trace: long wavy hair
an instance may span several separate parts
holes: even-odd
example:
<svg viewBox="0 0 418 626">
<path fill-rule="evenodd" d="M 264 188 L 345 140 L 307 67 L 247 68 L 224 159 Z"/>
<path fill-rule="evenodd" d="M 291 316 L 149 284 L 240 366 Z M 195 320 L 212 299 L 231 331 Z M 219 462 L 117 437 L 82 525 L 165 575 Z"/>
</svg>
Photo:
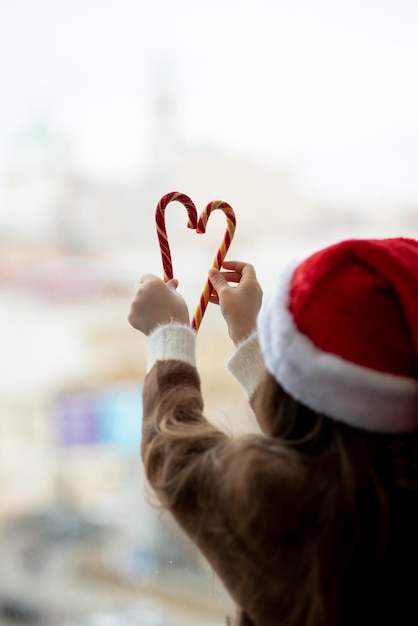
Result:
<svg viewBox="0 0 418 626">
<path fill-rule="evenodd" d="M 266 487 L 266 498 L 277 491 L 274 469 L 284 458 L 293 471 L 287 497 L 298 504 L 291 540 L 295 557 L 287 559 L 285 575 L 278 585 L 278 626 L 369 626 L 385 623 L 401 626 L 418 624 L 418 603 L 416 599 L 418 577 L 418 434 L 387 435 L 365 432 L 316 413 L 290 397 L 267 372 L 251 403 L 264 435 L 241 436 L 243 452 L 233 466 L 229 465 L 228 480 L 255 490 L 259 489 L 256 475 L 245 470 L 254 467 L 261 448 L 271 451 L 272 483 Z M 201 417 L 203 408 L 199 389 L 178 385 L 155 409 L 163 417 L 159 428 L 160 432 L 144 450 L 145 470 L 164 507 L 172 510 L 184 487 L 198 471 L 205 489 L 205 473 L 197 451 L 201 450 L 208 463 L 212 463 L 215 448 L 218 462 L 222 456 L 223 434 Z M 263 545 L 263 530 L 254 521 L 259 513 L 251 500 L 251 508 L 240 510 L 238 516 L 241 534 L 246 532 L 262 554 L 268 555 L 275 552 L 270 535 Z M 190 498 L 182 499 L 186 507 L 190 506 Z"/>
<path fill-rule="evenodd" d="M 255 398 L 255 409 L 261 428 L 267 436 L 273 437 L 298 461 L 296 465 L 308 467 L 312 473 L 312 484 L 315 485 L 315 475 L 328 475 L 329 498 L 324 498 L 316 505 L 322 508 L 324 531 L 317 536 L 316 544 L 312 546 L 311 570 L 305 578 L 305 593 L 299 593 L 298 597 L 305 605 L 296 620 L 282 623 L 291 626 L 359 626 L 383 623 L 401 625 L 418 623 L 418 605 L 416 598 L 418 577 L 418 433 L 393 435 L 370 433 L 347 425 L 316 413 L 291 397 L 268 373 Z"/>
</svg>

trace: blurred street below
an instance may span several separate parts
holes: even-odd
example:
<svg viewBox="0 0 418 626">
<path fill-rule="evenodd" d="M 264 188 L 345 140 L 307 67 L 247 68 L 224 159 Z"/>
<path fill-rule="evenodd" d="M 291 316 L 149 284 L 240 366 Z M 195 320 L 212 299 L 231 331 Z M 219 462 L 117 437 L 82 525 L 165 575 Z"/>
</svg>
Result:
<svg viewBox="0 0 418 626">
<path fill-rule="evenodd" d="M 36 534 L 33 522 L 31 527 L 26 524 L 3 525 L 0 534 L 0 549 L 2 556 L 2 575 L 0 581 L 0 626 L 12 624 L 35 624 L 41 626 L 147 626 L 224 626 L 224 617 L 228 604 L 225 599 L 211 597 L 209 584 L 205 592 L 202 586 L 191 584 L 187 590 L 176 581 L 176 577 L 167 575 L 158 581 L 144 578 L 137 579 L 120 568 L 120 564 L 105 561 L 106 539 L 98 537 L 97 529 L 82 539 L 74 527 L 70 530 L 67 517 L 66 529 L 60 528 L 60 535 L 46 537 L 44 533 Z"/>
</svg>

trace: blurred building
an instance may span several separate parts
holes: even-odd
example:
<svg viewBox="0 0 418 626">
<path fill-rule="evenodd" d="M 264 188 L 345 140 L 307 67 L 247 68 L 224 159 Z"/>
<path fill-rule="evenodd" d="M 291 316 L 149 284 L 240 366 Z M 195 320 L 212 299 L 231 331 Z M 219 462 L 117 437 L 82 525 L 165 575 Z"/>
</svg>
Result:
<svg viewBox="0 0 418 626">
<path fill-rule="evenodd" d="M 189 146 L 184 144 L 176 127 L 173 98 L 164 85 L 160 85 L 156 94 L 154 130 L 147 171 L 129 184 L 118 185 L 86 179 L 78 170 L 74 161 L 71 141 L 44 119 L 35 118 L 14 139 L 6 166 L 3 195 L 4 199 L 0 214 L 0 233 L 23 238 L 27 241 L 45 242 L 56 241 L 74 248 L 96 249 L 141 245 L 149 240 L 149 233 L 153 231 L 153 213 L 158 200 L 165 192 L 177 190 L 190 195 L 200 210 L 209 200 L 222 199 L 230 203 L 237 213 L 241 240 L 247 243 L 253 236 L 255 221 L 260 227 L 260 237 L 265 238 L 273 228 L 280 228 L 296 220 L 302 223 L 310 212 L 310 206 L 299 195 L 291 172 L 231 155 L 207 146 Z"/>
</svg>

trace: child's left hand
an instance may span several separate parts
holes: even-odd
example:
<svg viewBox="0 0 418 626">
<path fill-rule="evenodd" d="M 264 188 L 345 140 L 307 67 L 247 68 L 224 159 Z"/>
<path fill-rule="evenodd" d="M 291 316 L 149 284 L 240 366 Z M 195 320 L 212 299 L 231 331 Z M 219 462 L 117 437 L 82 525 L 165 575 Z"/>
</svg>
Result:
<svg viewBox="0 0 418 626">
<path fill-rule="evenodd" d="M 153 275 L 146 274 L 139 280 L 128 317 L 129 323 L 135 328 L 148 335 L 159 325 L 167 324 L 175 322 L 187 325 L 190 325 L 189 313 L 185 300 L 176 290 L 179 282 L 175 279 L 170 280 L 166 283 L 162 280 Z"/>
</svg>

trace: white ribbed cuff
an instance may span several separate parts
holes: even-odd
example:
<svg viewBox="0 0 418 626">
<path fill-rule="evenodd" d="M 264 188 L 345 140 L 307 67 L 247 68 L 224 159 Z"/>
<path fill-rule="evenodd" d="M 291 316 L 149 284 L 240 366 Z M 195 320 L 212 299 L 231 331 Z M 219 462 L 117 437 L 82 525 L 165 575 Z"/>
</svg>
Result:
<svg viewBox="0 0 418 626">
<path fill-rule="evenodd" d="M 173 323 L 159 326 L 148 336 L 146 353 L 147 373 L 152 367 L 157 360 L 180 360 L 196 366 L 196 332 L 189 326 Z"/>
<path fill-rule="evenodd" d="M 258 333 L 254 331 L 248 338 L 238 345 L 234 353 L 227 362 L 227 368 L 232 374 L 243 388 L 249 398 L 251 397 L 261 381 L 262 376 L 265 371 L 265 366 L 258 339 Z"/>
</svg>

